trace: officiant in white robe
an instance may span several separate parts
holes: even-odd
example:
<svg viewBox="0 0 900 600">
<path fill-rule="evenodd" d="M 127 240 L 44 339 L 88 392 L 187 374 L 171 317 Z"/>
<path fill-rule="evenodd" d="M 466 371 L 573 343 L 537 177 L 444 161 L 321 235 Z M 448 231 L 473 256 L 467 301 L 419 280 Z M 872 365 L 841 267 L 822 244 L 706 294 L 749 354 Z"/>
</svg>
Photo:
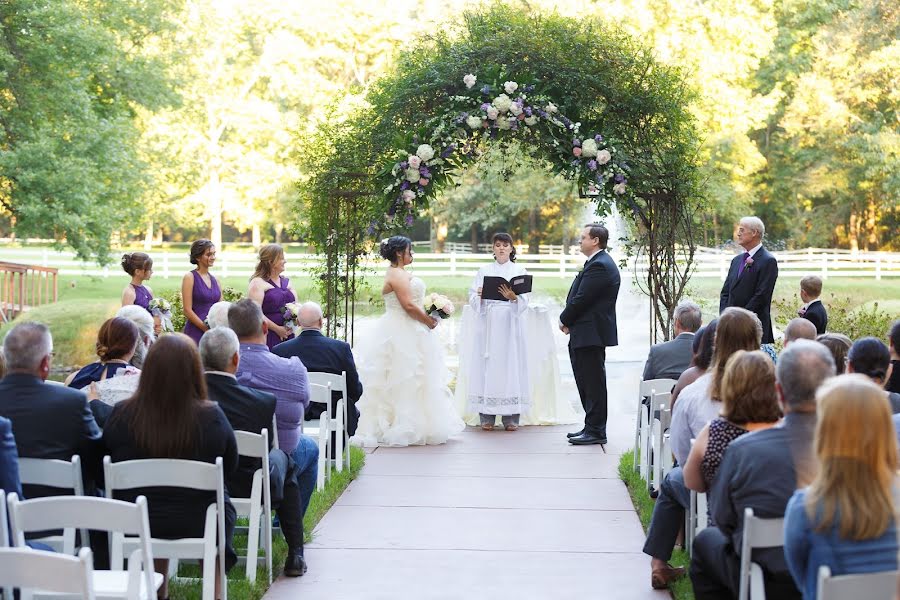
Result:
<svg viewBox="0 0 900 600">
<path fill-rule="evenodd" d="M 469 304 L 476 319 L 468 334 L 474 338 L 461 346 L 468 348 L 467 356 L 460 356 L 460 360 L 467 362 L 466 390 L 467 412 L 479 413 L 482 429 L 493 430 L 498 414 L 506 430 L 514 430 L 518 428 L 520 414 L 528 411 L 530 404 L 524 314 L 528 307 L 528 294 L 517 295 L 508 288 L 504 290 L 505 300 L 488 300 L 481 298 L 485 276 L 501 277 L 508 281 L 527 272 L 515 263 L 515 249 L 508 234 L 497 233 L 493 240 L 494 262 L 479 269 L 468 292 Z"/>
</svg>

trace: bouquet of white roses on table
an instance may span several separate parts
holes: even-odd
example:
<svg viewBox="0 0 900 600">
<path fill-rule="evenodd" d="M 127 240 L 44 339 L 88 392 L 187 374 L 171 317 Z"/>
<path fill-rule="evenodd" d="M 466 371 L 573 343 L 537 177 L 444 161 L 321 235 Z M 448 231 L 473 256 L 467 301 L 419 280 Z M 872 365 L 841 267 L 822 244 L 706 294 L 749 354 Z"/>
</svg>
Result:
<svg viewBox="0 0 900 600">
<path fill-rule="evenodd" d="M 425 299 L 425 311 L 432 317 L 438 319 L 445 319 L 452 315 L 455 309 L 451 301 L 445 296 L 431 292 Z"/>
<path fill-rule="evenodd" d="M 171 304 L 165 298 L 159 297 L 154 297 L 150 302 L 148 307 L 151 314 L 155 319 L 158 318 L 160 322 L 160 327 L 162 331 L 169 332 L 173 332 L 174 328 L 172 321 Z"/>
<path fill-rule="evenodd" d="M 283 311 L 284 326 L 296 335 L 299 328 L 299 322 L 298 318 L 300 307 L 297 303 L 290 302 L 285 304 Z"/>
</svg>

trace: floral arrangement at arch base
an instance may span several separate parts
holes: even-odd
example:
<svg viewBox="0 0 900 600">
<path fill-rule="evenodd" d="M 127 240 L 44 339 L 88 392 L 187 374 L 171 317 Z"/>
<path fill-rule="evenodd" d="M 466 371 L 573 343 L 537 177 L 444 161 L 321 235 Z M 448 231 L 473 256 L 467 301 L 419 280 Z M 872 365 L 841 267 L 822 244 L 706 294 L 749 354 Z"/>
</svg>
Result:
<svg viewBox="0 0 900 600">
<path fill-rule="evenodd" d="M 461 79 L 464 86 L 458 95 L 449 96 L 446 109 L 426 122 L 424 129 L 428 133 L 421 138 L 414 136 L 411 148 L 398 149 L 394 160 L 380 172 L 386 209 L 384 219 L 386 226 L 399 225 L 398 219 L 402 217 L 407 226 L 411 225 L 416 211 L 427 204 L 450 174 L 468 158 L 474 156 L 482 142 L 514 137 L 550 146 L 551 163 L 555 170 L 603 203 L 609 203 L 629 193 L 628 182 L 629 168 L 612 142 L 598 132 L 582 133 L 580 123 L 568 119 L 548 97 L 536 91 L 534 85 L 521 86 L 515 81 L 478 86 L 477 75 L 467 74 Z M 379 224 L 372 222 L 370 232 Z"/>
</svg>

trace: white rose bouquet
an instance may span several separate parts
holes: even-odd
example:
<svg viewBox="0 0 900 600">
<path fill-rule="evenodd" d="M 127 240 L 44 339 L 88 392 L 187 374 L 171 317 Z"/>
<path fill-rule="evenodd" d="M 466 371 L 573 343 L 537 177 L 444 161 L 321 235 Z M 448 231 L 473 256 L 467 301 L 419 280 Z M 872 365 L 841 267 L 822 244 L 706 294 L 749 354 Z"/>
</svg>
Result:
<svg viewBox="0 0 900 600">
<path fill-rule="evenodd" d="M 454 306 L 448 298 L 440 294 L 432 293 L 426 297 L 425 304 L 425 311 L 434 318 L 441 319 L 445 319 L 452 315 L 455 310 Z"/>
<path fill-rule="evenodd" d="M 152 316 L 159 319 L 159 324 L 162 331 L 170 332 L 174 331 L 174 327 L 172 321 L 171 304 L 165 298 L 155 297 L 149 303 L 148 309 Z"/>
<path fill-rule="evenodd" d="M 284 326 L 290 330 L 296 335 L 299 328 L 299 323 L 298 318 L 300 307 L 297 303 L 290 302 L 285 304 L 283 311 Z"/>
</svg>

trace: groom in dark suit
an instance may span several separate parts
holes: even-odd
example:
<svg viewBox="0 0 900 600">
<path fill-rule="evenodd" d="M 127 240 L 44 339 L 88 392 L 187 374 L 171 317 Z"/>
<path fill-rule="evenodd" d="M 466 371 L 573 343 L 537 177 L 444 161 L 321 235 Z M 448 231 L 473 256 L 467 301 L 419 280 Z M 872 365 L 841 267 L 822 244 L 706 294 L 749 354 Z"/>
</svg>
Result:
<svg viewBox="0 0 900 600">
<path fill-rule="evenodd" d="M 774 344 L 774 339 L 770 314 L 772 297 L 778 275 L 777 260 L 762 245 L 765 229 L 761 219 L 752 216 L 742 218 L 737 229 L 736 241 L 744 250 L 743 254 L 737 256 L 732 260 L 728 274 L 720 295 L 720 312 L 731 306 L 744 308 L 753 312 L 759 317 L 762 325 L 762 344 Z"/>
<path fill-rule="evenodd" d="M 597 224 L 585 225 L 580 242 L 581 250 L 588 258 L 583 269 L 576 277 L 567 296 L 566 305 L 560 316 L 560 329 L 570 336 L 569 353 L 578 392 L 586 414 L 584 428 L 578 432 L 568 434 L 569 442 L 575 445 L 605 444 L 607 440 L 606 432 L 607 412 L 607 392 L 605 362 L 606 347 L 618 345 L 615 307 L 620 284 L 620 276 L 616 264 L 606 251 L 609 233 L 604 226 Z"/>
</svg>

